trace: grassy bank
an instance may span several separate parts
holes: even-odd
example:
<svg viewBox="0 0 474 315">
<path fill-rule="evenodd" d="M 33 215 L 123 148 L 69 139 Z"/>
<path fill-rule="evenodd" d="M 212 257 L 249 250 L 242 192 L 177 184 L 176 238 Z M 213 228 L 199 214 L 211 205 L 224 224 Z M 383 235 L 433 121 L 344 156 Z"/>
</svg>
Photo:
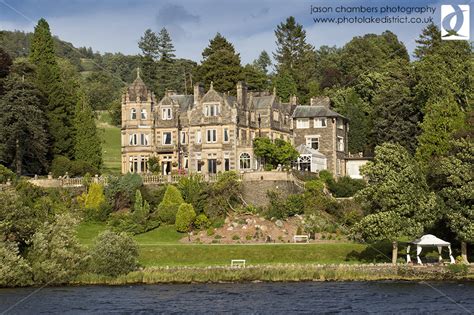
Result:
<svg viewBox="0 0 474 315">
<path fill-rule="evenodd" d="M 265 282 L 318 281 L 364 281 L 387 280 L 431 281 L 442 280 L 474 280 L 474 271 L 471 266 L 469 273 L 465 274 L 455 273 L 445 267 L 417 267 L 382 265 L 325 265 L 303 264 L 280 264 L 276 265 L 269 265 L 251 266 L 244 268 L 216 267 L 170 268 L 148 268 L 115 278 L 90 274 L 81 275 L 73 284 L 92 284 L 120 285 L 131 284 L 185 283 L 205 283 L 261 281 Z"/>
<path fill-rule="evenodd" d="M 121 141 L 120 128 L 117 127 L 110 124 L 110 116 L 107 111 L 97 112 L 97 126 L 100 131 L 99 134 L 101 138 L 102 143 L 103 171 L 105 173 L 119 174 L 121 171 Z"/>
</svg>

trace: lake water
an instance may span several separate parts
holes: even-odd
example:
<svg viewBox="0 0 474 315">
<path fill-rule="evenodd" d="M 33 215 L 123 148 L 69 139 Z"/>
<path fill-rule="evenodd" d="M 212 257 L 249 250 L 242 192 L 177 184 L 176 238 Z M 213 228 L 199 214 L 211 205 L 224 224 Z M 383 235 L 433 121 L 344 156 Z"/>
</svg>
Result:
<svg viewBox="0 0 474 315">
<path fill-rule="evenodd" d="M 0 289 L 0 315 L 9 310 L 6 314 L 38 314 L 53 313 L 57 314 L 110 313 L 137 313 L 141 314 L 156 313 L 237 313 L 241 314 L 252 313 L 278 314 L 297 313 L 351 313 L 458 314 L 474 313 L 474 283 L 440 282 L 419 283 L 382 281 L 384 282 L 315 282 L 293 283 L 262 283 L 162 285 L 107 286 L 53 287 L 41 289 L 13 308 L 8 310 L 13 304 L 32 293 L 35 288 L 13 289 Z"/>
</svg>

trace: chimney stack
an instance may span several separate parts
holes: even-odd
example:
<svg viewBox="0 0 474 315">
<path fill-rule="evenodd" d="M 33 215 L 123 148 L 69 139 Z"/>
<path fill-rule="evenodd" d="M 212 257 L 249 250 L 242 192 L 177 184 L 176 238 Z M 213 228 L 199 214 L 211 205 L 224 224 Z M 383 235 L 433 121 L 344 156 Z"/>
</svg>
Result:
<svg viewBox="0 0 474 315">
<path fill-rule="evenodd" d="M 237 84 L 237 103 L 244 109 L 248 108 L 247 107 L 246 105 L 247 99 L 247 88 L 245 83 L 241 81 L 240 80 Z"/>
<path fill-rule="evenodd" d="M 201 84 L 202 83 L 197 82 L 194 86 L 194 101 L 195 105 L 198 101 L 200 101 L 204 93 L 204 90 Z"/>
<path fill-rule="evenodd" d="M 296 95 L 292 95 L 291 97 L 290 95 L 290 105 L 295 106 L 297 105 L 298 99 L 297 101 L 297 97 Z"/>
</svg>

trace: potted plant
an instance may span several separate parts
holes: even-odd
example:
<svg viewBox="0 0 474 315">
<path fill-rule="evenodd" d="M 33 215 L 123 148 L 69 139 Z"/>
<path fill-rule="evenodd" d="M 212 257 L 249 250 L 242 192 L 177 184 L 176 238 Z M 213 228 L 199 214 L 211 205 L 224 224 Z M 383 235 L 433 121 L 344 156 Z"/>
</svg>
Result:
<svg viewBox="0 0 474 315">
<path fill-rule="evenodd" d="M 173 163 L 172 161 L 172 165 L 173 167 L 177 167 L 178 166 L 178 162 L 174 161 Z"/>
<path fill-rule="evenodd" d="M 221 165 L 222 163 L 222 162 L 219 158 L 216 162 L 217 165 Z"/>
</svg>

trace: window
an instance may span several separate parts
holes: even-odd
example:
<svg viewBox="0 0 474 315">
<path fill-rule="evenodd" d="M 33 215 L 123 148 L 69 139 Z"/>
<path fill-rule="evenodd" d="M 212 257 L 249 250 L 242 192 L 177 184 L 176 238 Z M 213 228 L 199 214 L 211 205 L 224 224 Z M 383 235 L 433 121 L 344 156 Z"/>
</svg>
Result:
<svg viewBox="0 0 474 315">
<path fill-rule="evenodd" d="M 327 126 L 327 122 L 326 118 L 315 118 L 314 121 L 314 128 L 323 128 Z"/>
<path fill-rule="evenodd" d="M 278 111 L 273 111 L 273 120 L 275 121 L 279 121 L 279 115 Z"/>
<path fill-rule="evenodd" d="M 201 159 L 201 155 L 202 154 L 198 153 L 196 155 L 196 168 L 197 172 L 201 172 L 202 170 L 202 166 L 203 164 Z"/>
<path fill-rule="evenodd" d="M 131 119 L 133 120 L 137 119 L 136 118 L 137 113 L 135 108 L 132 108 L 131 111 Z"/>
<path fill-rule="evenodd" d="M 144 134 L 140 134 L 140 144 L 146 146 L 147 146 L 149 142 L 148 139 L 149 139 L 148 135 Z"/>
<path fill-rule="evenodd" d="M 219 108 L 218 104 L 210 104 L 205 106 L 205 115 L 208 116 L 215 116 L 219 115 Z"/>
<path fill-rule="evenodd" d="M 186 141 L 187 135 L 186 131 L 181 131 L 180 139 L 180 143 L 182 144 L 186 144 Z"/>
<path fill-rule="evenodd" d="M 338 159 L 336 161 L 336 174 L 339 175 L 341 174 L 341 161 L 342 160 Z"/>
<path fill-rule="evenodd" d="M 229 142 L 229 132 L 228 128 L 224 128 L 224 137 L 223 141 L 225 142 Z"/>
<path fill-rule="evenodd" d="M 297 119 L 296 122 L 296 128 L 299 129 L 304 129 L 309 128 L 309 119 L 307 118 L 303 118 L 301 119 Z"/>
<path fill-rule="evenodd" d="M 337 128 L 340 129 L 344 129 L 344 127 L 343 120 L 341 119 L 337 119 Z"/>
<path fill-rule="evenodd" d="M 306 138 L 306 146 L 313 149 L 318 150 L 319 150 L 319 137 L 313 136 Z"/>
<path fill-rule="evenodd" d="M 137 134 L 132 134 L 128 137 L 130 137 L 129 140 L 129 144 L 132 145 L 137 145 L 138 143 L 138 139 Z"/>
<path fill-rule="evenodd" d="M 251 122 L 255 122 L 255 113 L 253 112 L 251 112 L 250 117 Z"/>
<path fill-rule="evenodd" d="M 213 143 L 217 142 L 217 133 L 215 129 L 208 129 L 207 132 L 207 143 Z"/>
<path fill-rule="evenodd" d="M 337 137 L 337 150 L 340 151 L 344 151 L 345 147 L 344 149 L 344 142 L 343 137 Z"/>
<path fill-rule="evenodd" d="M 250 156 L 248 153 L 242 153 L 240 156 L 240 169 L 250 169 L 251 165 L 251 161 Z"/>
<path fill-rule="evenodd" d="M 163 132 L 163 134 L 162 141 L 163 145 L 171 145 L 172 143 L 172 133 L 170 132 Z"/>
<path fill-rule="evenodd" d="M 147 113 L 146 109 L 142 109 L 141 112 L 141 119 L 147 119 Z"/>
<path fill-rule="evenodd" d="M 217 160 L 215 159 L 208 159 L 208 173 L 211 174 L 216 174 L 217 172 Z"/>
<path fill-rule="evenodd" d="M 202 138 L 201 131 L 199 130 L 197 131 L 196 132 L 196 144 L 201 144 L 202 142 Z"/>
<path fill-rule="evenodd" d="M 170 108 L 162 108 L 162 120 L 171 120 L 172 118 L 172 109 Z"/>
</svg>

